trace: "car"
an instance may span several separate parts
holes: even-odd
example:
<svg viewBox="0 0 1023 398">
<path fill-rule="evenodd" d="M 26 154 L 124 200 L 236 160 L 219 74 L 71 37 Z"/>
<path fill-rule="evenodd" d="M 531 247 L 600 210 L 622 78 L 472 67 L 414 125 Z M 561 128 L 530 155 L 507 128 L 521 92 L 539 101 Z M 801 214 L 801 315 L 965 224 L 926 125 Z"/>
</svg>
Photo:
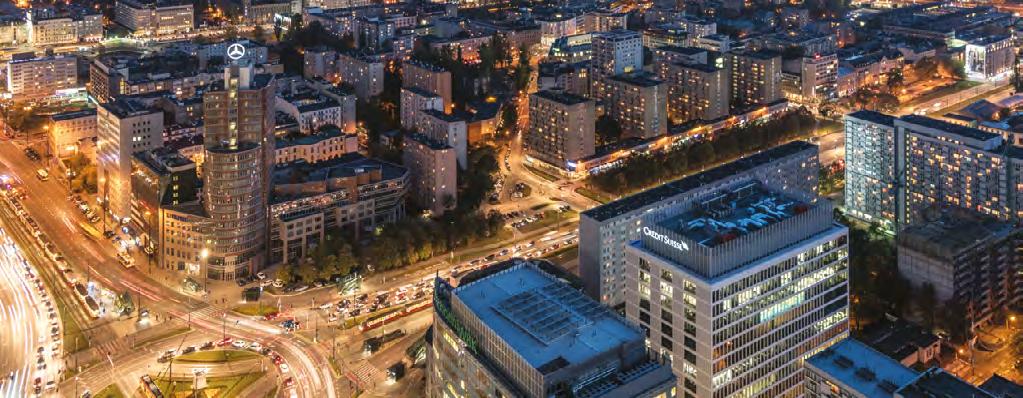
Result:
<svg viewBox="0 0 1023 398">
<path fill-rule="evenodd" d="M 243 340 L 237 340 L 233 342 L 231 344 L 234 348 L 242 349 L 246 348 L 249 344 L 249 343 Z"/>
<path fill-rule="evenodd" d="M 87 390 L 81 395 L 81 398 L 91 398 L 92 396 L 91 392 Z"/>
<path fill-rule="evenodd" d="M 34 393 L 37 397 L 42 395 L 42 390 L 41 386 L 35 386 L 34 389 Z"/>
<path fill-rule="evenodd" d="M 48 381 L 45 386 L 45 390 L 50 391 L 54 390 L 56 388 L 56 384 L 55 381 L 51 380 L 52 381 Z"/>
<path fill-rule="evenodd" d="M 338 319 L 337 315 L 333 314 L 331 314 L 328 319 L 328 322 L 332 323 L 337 321 Z"/>
<path fill-rule="evenodd" d="M 262 288 L 266 288 L 271 286 L 272 284 L 273 286 L 274 281 L 268 280 L 264 280 L 260 281 L 260 287 Z"/>
<path fill-rule="evenodd" d="M 279 363 L 279 368 L 282 373 L 288 373 L 290 369 L 288 365 L 285 363 L 281 363 L 280 365 Z"/>
<path fill-rule="evenodd" d="M 37 364 L 41 364 L 45 363 L 45 359 L 41 354 L 37 359 Z"/>
<path fill-rule="evenodd" d="M 275 288 L 281 288 L 284 286 L 284 282 L 282 280 L 278 279 L 276 279 L 275 281 L 274 279 L 272 286 Z"/>
<path fill-rule="evenodd" d="M 36 377 L 34 380 L 33 384 L 34 386 L 38 386 L 41 385 L 42 381 L 41 377 Z M 13 377 L 13 372 L 12 374 L 12 379 Z"/>
<path fill-rule="evenodd" d="M 263 272 L 257 272 L 256 277 L 257 279 L 261 280 L 265 280 L 267 277 L 265 273 Z"/>
<path fill-rule="evenodd" d="M 233 340 L 231 337 L 226 337 L 221 340 L 219 340 L 216 344 L 217 347 L 221 347 L 226 346 L 230 344 L 232 344 Z"/>
<path fill-rule="evenodd" d="M 334 304 L 330 302 L 326 302 L 326 303 L 320 305 L 319 308 L 323 310 L 329 309 L 334 306 Z"/>
<path fill-rule="evenodd" d="M 115 232 L 111 231 L 107 231 L 103 233 L 104 237 L 105 237 L 108 239 L 113 238 L 116 234 Z"/>
<path fill-rule="evenodd" d="M 266 313 L 263 318 L 267 321 L 272 321 L 276 319 L 279 315 L 280 314 L 276 311 L 271 311 L 273 312 Z"/>
<path fill-rule="evenodd" d="M 182 354 L 187 354 L 195 352 L 198 349 L 194 346 L 191 346 L 187 347 L 182 350 Z"/>
<path fill-rule="evenodd" d="M 291 377 L 287 377 L 283 382 L 284 387 L 287 388 L 292 387 L 294 384 L 294 379 Z"/>
<path fill-rule="evenodd" d="M 272 360 L 275 365 L 279 365 L 283 363 L 283 358 L 279 355 L 275 354 L 272 356 Z"/>
<path fill-rule="evenodd" d="M 263 349 L 261 344 L 257 342 L 253 342 L 247 347 L 249 350 L 258 352 Z"/>
<path fill-rule="evenodd" d="M 44 370 L 48 367 L 47 366 L 45 362 L 43 363 L 39 363 L 36 368 L 38 370 Z"/>
<path fill-rule="evenodd" d="M 39 346 L 36 353 L 43 354 L 45 350 L 45 347 L 43 346 Z"/>
<path fill-rule="evenodd" d="M 210 341 L 202 344 L 199 348 L 201 350 L 209 350 L 213 348 L 214 348 L 214 342 Z"/>
<path fill-rule="evenodd" d="M 239 287 L 241 287 L 245 286 L 248 282 L 247 278 L 243 277 L 236 279 L 236 282 Z"/>
</svg>

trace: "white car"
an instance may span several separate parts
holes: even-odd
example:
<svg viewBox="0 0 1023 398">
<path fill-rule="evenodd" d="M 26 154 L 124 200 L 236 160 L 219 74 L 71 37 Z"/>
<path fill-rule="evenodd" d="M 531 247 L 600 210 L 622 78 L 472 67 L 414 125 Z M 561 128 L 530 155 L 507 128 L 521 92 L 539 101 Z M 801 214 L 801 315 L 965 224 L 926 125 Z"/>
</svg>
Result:
<svg viewBox="0 0 1023 398">
<path fill-rule="evenodd" d="M 286 373 L 289 372 L 289 366 L 285 363 L 281 363 L 279 366 L 279 368 L 282 373 Z"/>
<path fill-rule="evenodd" d="M 241 349 L 247 348 L 246 347 L 250 344 L 243 340 L 237 340 L 233 342 L 232 341 L 232 345 L 236 348 Z"/>
<path fill-rule="evenodd" d="M 275 281 L 267 280 L 262 280 L 260 283 L 260 287 L 265 288 L 271 286 L 274 282 Z"/>
<path fill-rule="evenodd" d="M 256 275 L 257 279 L 262 280 L 266 279 L 267 277 L 265 273 L 263 272 L 258 272 Z"/>
<path fill-rule="evenodd" d="M 278 279 L 276 280 L 274 280 L 272 286 L 276 288 L 283 288 L 284 284 L 284 283 L 282 280 Z"/>
<path fill-rule="evenodd" d="M 252 344 L 248 346 L 248 349 L 254 351 L 260 351 L 262 348 L 261 344 L 257 342 L 253 342 Z"/>
</svg>

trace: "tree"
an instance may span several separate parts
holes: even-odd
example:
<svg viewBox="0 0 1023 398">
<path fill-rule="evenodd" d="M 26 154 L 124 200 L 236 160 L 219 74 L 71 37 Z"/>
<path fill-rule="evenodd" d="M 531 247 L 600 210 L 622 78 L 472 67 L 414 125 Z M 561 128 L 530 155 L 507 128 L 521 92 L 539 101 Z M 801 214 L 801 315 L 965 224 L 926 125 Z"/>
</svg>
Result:
<svg viewBox="0 0 1023 398">
<path fill-rule="evenodd" d="M 507 134 L 512 133 L 516 128 L 518 120 L 518 113 L 516 104 L 509 102 L 502 107 L 501 120 L 501 131 Z"/>
<path fill-rule="evenodd" d="M 620 140 L 622 133 L 622 129 L 617 120 L 605 114 L 598 117 L 595 124 L 596 140 L 598 146 L 602 146 L 615 143 Z"/>
<path fill-rule="evenodd" d="M 255 41 L 261 42 L 265 42 L 266 40 L 266 33 L 264 28 L 260 25 L 256 25 L 253 30 L 252 34 Z"/>
<path fill-rule="evenodd" d="M 288 264 L 282 264 L 276 273 L 276 279 L 280 280 L 286 283 L 291 282 L 294 276 L 294 270 L 292 265 Z"/>
<path fill-rule="evenodd" d="M 296 271 L 297 275 L 302 282 L 307 284 L 313 282 L 319 274 L 319 272 L 315 265 L 315 262 L 311 259 L 307 258 L 301 262 Z"/>
<path fill-rule="evenodd" d="M 130 292 L 126 291 L 121 294 L 117 296 L 115 303 L 115 308 L 119 315 L 130 315 L 134 310 L 134 304 Z"/>
</svg>

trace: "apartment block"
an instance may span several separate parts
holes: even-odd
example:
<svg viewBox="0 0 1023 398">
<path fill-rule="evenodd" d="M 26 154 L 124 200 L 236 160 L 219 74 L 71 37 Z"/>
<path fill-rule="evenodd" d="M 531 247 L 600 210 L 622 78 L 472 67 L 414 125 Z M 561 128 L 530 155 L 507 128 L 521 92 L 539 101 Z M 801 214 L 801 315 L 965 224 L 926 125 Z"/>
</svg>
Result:
<svg viewBox="0 0 1023 398">
<path fill-rule="evenodd" d="M 641 238 L 645 215 L 649 212 L 660 211 L 705 194 L 737 180 L 753 178 L 775 187 L 783 187 L 801 192 L 809 192 L 817 187 L 819 164 L 817 146 L 801 141 L 794 141 L 733 162 L 626 197 L 583 212 L 579 223 L 580 274 L 585 284 L 585 290 L 588 295 L 610 306 L 621 306 L 625 302 L 626 270 L 624 253 L 628 244 Z"/>
<path fill-rule="evenodd" d="M 439 111 L 428 109 L 420 112 L 419 123 L 418 121 L 416 131 L 436 141 L 444 142 L 454 148 L 458 162 L 459 168 L 464 169 L 468 166 L 467 162 L 468 148 L 468 127 L 466 118 L 460 115 L 446 114 Z"/>
<path fill-rule="evenodd" d="M 726 117 L 729 113 L 729 94 L 728 71 L 705 63 L 680 63 L 665 63 L 657 65 L 660 79 L 665 82 L 667 89 L 667 119 L 673 124 L 680 124 L 693 120 L 711 121 Z"/>
<path fill-rule="evenodd" d="M 413 87 L 402 88 L 400 94 L 400 122 L 403 129 L 410 130 L 415 129 L 419 119 L 421 111 L 426 110 L 444 111 L 444 100 L 438 95 L 432 92 Z"/>
<path fill-rule="evenodd" d="M 991 217 L 977 215 L 961 209 L 950 209 L 930 219 L 907 227 L 899 233 L 897 241 L 899 273 L 918 288 L 926 284 L 934 287 L 935 297 L 939 303 L 954 301 L 964 306 L 965 313 L 954 315 L 964 317 L 972 329 L 990 323 L 995 315 L 1020 301 L 1019 275 L 1021 259 L 1016 250 L 1023 242 L 1023 237 L 1019 228 Z"/>
<path fill-rule="evenodd" d="M 306 48 L 303 57 L 303 75 L 306 79 L 323 78 L 330 80 L 337 80 L 338 69 L 337 65 L 338 61 L 338 55 L 336 51 L 332 49 L 324 47 Z"/>
<path fill-rule="evenodd" d="M 175 150 L 162 147 L 134 153 L 131 160 L 131 215 L 132 225 L 139 233 L 142 247 L 147 248 L 157 255 L 154 257 L 159 267 L 185 271 L 185 262 L 174 256 L 167 256 L 163 254 L 178 250 L 182 245 L 193 246 L 188 252 L 199 252 L 202 240 L 192 241 L 179 241 L 162 227 L 166 208 L 187 204 L 194 205 L 197 201 L 201 184 L 195 163 Z"/>
<path fill-rule="evenodd" d="M 365 99 L 378 95 L 383 91 L 384 77 L 384 61 L 378 57 L 347 53 L 339 55 L 338 62 L 338 72 L 340 81 L 352 85 L 358 98 Z"/>
<path fill-rule="evenodd" d="M 451 78 L 451 73 L 443 68 L 413 59 L 405 62 L 402 66 L 402 82 L 403 88 L 416 88 L 439 95 L 443 101 L 445 113 L 450 113 L 452 109 Z"/>
<path fill-rule="evenodd" d="M 1003 81 L 1011 75 L 1016 59 L 1016 50 L 1012 43 L 1012 38 L 1004 35 L 995 35 L 982 37 L 967 42 L 965 49 L 965 71 L 968 78 L 977 81 Z"/>
<path fill-rule="evenodd" d="M 594 73 L 600 76 L 611 76 L 643 70 L 643 48 L 642 35 L 638 32 L 620 29 L 594 34 L 591 42 L 593 58 L 591 64 Z"/>
<path fill-rule="evenodd" d="M 667 111 L 668 101 L 667 94 L 668 88 L 667 84 L 648 73 L 642 72 L 606 77 L 598 83 L 598 92 L 605 106 L 605 114 L 616 120 L 620 124 L 624 136 L 645 139 L 667 134 Z"/>
<path fill-rule="evenodd" d="M 658 212 L 645 215 L 640 239 L 625 246 L 625 317 L 647 330 L 649 347 L 670 362 L 684 396 L 721 398 L 730 397 L 801 397 L 803 393 L 803 358 L 831 345 L 848 335 L 849 290 L 848 285 L 848 228 L 834 222 L 831 202 L 815 195 L 766 184 L 749 178 L 722 185 Z"/>
<path fill-rule="evenodd" d="M 845 208 L 848 215 L 870 223 L 876 223 L 883 228 L 894 231 L 896 216 L 896 192 L 898 184 L 898 176 L 896 170 L 896 140 L 895 117 L 872 111 L 861 110 L 844 116 L 845 162 Z"/>
<path fill-rule="evenodd" d="M 734 109 L 741 109 L 768 104 L 783 98 L 781 87 L 782 60 L 779 54 L 768 51 L 753 52 L 741 51 L 735 51 L 725 54 L 725 66 L 729 71 L 731 90 L 730 106 Z"/>
<path fill-rule="evenodd" d="M 541 91 L 530 95 L 529 103 L 529 127 L 523 138 L 523 145 L 528 157 L 548 164 L 556 168 L 572 170 L 576 160 L 592 155 L 595 151 L 595 105 L 593 101 L 576 95 L 552 91 Z"/>
<path fill-rule="evenodd" d="M 919 373 L 863 343 L 850 337 L 808 358 L 805 362 L 804 396 L 808 398 L 893 398 L 894 391 L 912 382 L 918 377 Z"/>
<path fill-rule="evenodd" d="M 73 56 L 53 56 L 36 58 L 27 54 L 23 56 L 15 55 L 13 59 L 7 63 L 6 73 L 7 83 L 7 92 L 14 101 L 32 101 L 44 99 L 53 96 L 57 91 L 77 87 L 77 58 Z"/>
<path fill-rule="evenodd" d="M 354 112 L 348 113 L 341 103 L 332 98 L 323 96 L 277 96 L 275 103 L 275 109 L 288 115 L 295 119 L 301 132 L 305 134 L 312 134 L 322 127 L 327 126 L 333 126 L 342 127 L 355 122 Z"/>
<path fill-rule="evenodd" d="M 457 288 L 438 278 L 435 282 L 434 318 L 431 341 L 427 344 L 426 397 L 461 396 L 493 396 L 535 398 L 569 395 L 598 398 L 676 398 L 675 379 L 668 367 L 652 359 L 645 346 L 643 330 L 615 314 L 548 272 L 552 265 L 541 260 L 512 260 L 489 267 L 489 272 L 464 276 Z"/>
<path fill-rule="evenodd" d="M 403 154 L 403 165 L 409 169 L 410 197 L 421 207 L 430 211 L 432 215 L 439 216 L 451 209 L 457 204 L 457 172 L 458 168 L 456 150 L 445 142 L 434 140 L 421 134 L 416 133 L 405 136 Z"/>
</svg>

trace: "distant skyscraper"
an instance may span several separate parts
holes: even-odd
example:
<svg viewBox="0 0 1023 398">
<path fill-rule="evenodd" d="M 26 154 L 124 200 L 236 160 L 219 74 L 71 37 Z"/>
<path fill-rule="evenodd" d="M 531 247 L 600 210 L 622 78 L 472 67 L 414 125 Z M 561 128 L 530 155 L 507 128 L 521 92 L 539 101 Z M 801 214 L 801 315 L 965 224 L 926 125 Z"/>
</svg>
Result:
<svg viewBox="0 0 1023 398">
<path fill-rule="evenodd" d="M 225 69 L 224 89 L 205 93 L 203 101 L 205 120 L 205 160 L 203 164 L 203 203 L 205 211 L 211 219 L 211 232 L 207 240 L 209 256 L 206 260 L 210 278 L 231 279 L 252 273 L 265 265 L 267 249 L 267 225 L 270 172 L 274 162 L 274 81 L 272 75 L 255 75 L 252 68 L 233 65 Z"/>
<path fill-rule="evenodd" d="M 685 396 L 713 398 L 740 397 L 801 397 L 803 390 L 802 359 L 848 335 L 848 263 L 847 228 L 834 222 L 831 201 L 819 199 L 814 193 L 781 192 L 754 179 L 740 179 L 645 217 L 640 238 L 625 248 L 626 266 L 625 277 L 626 317 L 648 331 L 648 346 L 670 361 Z"/>
<path fill-rule="evenodd" d="M 567 283 L 543 270 L 544 264 L 538 261 L 511 260 L 478 274 L 465 275 L 457 288 L 437 279 L 432 338 L 427 351 L 427 397 L 505 397 L 540 398 L 569 396 L 595 398 L 676 398 L 675 378 L 668 367 L 652 360 L 644 344 L 644 331 L 581 293 Z"/>
</svg>

